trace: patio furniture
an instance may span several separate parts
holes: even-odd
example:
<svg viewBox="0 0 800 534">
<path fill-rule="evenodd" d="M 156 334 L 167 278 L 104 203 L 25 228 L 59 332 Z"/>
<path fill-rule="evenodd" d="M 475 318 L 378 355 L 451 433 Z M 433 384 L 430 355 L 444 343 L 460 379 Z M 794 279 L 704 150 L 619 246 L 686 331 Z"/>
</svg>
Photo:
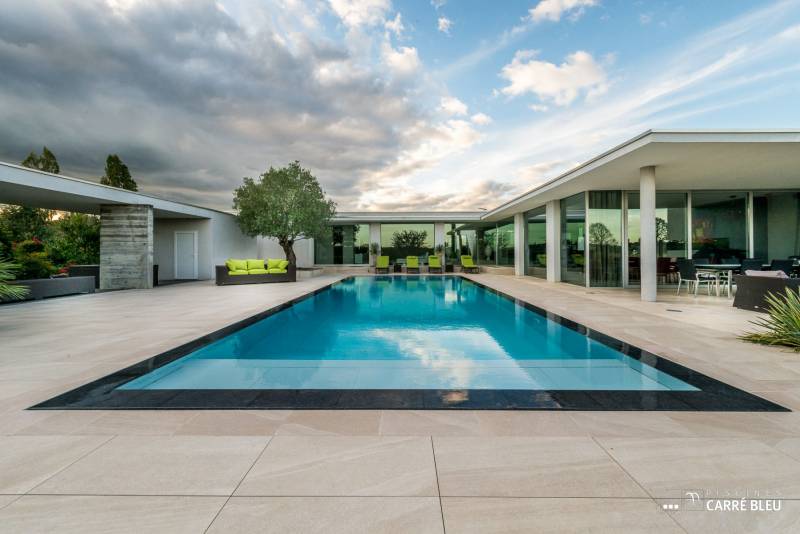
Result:
<svg viewBox="0 0 800 534">
<path fill-rule="evenodd" d="M 772 259 L 770 265 L 770 270 L 775 271 L 779 270 L 784 272 L 787 276 L 791 275 L 794 267 L 794 260 L 788 259 Z"/>
<path fill-rule="evenodd" d="M 757 271 L 761 270 L 764 263 L 764 260 L 761 258 L 746 258 L 741 261 L 741 269 L 742 273 L 749 270 Z"/>
<path fill-rule="evenodd" d="M 429 272 L 436 272 L 441 273 L 443 272 L 439 256 L 430 256 L 428 259 L 428 268 Z"/>
<path fill-rule="evenodd" d="M 233 259 L 227 259 L 225 265 L 215 265 L 216 285 L 234 285 L 296 281 L 296 267 L 286 260 L 274 259 L 253 259 L 249 260 Z"/>
<path fill-rule="evenodd" d="M 477 265 L 474 264 L 473 260 L 471 255 L 463 255 L 460 257 L 461 261 L 461 271 L 469 273 L 470 272 L 479 273 L 479 269 Z"/>
<path fill-rule="evenodd" d="M 406 273 L 415 272 L 418 274 L 420 272 L 419 267 L 419 258 L 416 256 L 407 256 L 406 261 Z"/>
<path fill-rule="evenodd" d="M 699 273 L 714 276 L 716 277 L 715 293 L 719 298 L 722 288 L 726 289 L 728 298 L 732 297 L 733 272 L 739 270 L 742 265 L 738 262 L 729 264 L 701 264 L 695 261 L 694 264 Z"/>
<path fill-rule="evenodd" d="M 684 258 L 677 259 L 678 275 L 678 286 L 676 295 L 679 295 L 683 283 L 685 282 L 687 286 L 687 291 L 691 291 L 694 287 L 694 294 L 697 295 L 699 287 L 702 283 L 707 286 L 708 294 L 711 295 L 711 284 L 717 285 L 718 281 L 718 276 L 713 273 L 702 272 L 698 271 L 693 260 Z"/>
<path fill-rule="evenodd" d="M 378 256 L 376 262 L 375 271 L 377 275 L 382 272 L 389 273 L 389 256 Z"/>
<path fill-rule="evenodd" d="M 40 300 L 40 299 L 84 293 L 95 293 L 95 276 L 72 276 L 70 277 L 46 278 L 40 279 L 18 280 L 12 281 L 13 284 L 27 287 L 29 291 L 21 300 Z M 9 298 L 7 299 L 0 297 L 0 302 L 14 302 L 18 300 Z"/>
<path fill-rule="evenodd" d="M 665 283 L 669 283 L 673 281 L 677 273 L 677 270 L 671 258 L 667 257 L 657 257 L 657 278 Z"/>
<path fill-rule="evenodd" d="M 746 275 L 735 275 L 735 282 L 737 286 L 737 291 L 732 306 L 742 309 L 753 311 L 765 312 L 769 309 L 765 298 L 770 292 L 774 295 L 785 294 L 787 288 L 800 292 L 800 279 L 788 278 L 774 274 L 782 271 L 748 271 Z"/>
</svg>

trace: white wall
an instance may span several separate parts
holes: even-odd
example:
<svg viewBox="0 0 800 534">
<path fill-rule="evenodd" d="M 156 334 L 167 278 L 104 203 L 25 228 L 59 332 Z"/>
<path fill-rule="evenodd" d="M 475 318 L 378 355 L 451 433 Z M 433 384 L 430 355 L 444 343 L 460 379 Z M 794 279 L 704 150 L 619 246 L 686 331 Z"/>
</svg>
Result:
<svg viewBox="0 0 800 534">
<path fill-rule="evenodd" d="M 265 259 L 271 258 L 274 259 L 283 259 L 285 256 L 283 249 L 274 238 L 258 237 L 257 257 Z M 293 246 L 297 261 L 297 267 L 308 267 L 313 266 L 313 240 L 309 239 L 302 239 L 295 242 Z"/>
<path fill-rule="evenodd" d="M 234 258 L 245 259 L 258 257 L 258 246 L 257 239 L 248 236 L 241 231 L 233 215 L 218 213 L 213 216 L 211 221 L 213 230 L 212 237 L 212 254 L 210 268 L 213 274 L 215 265 L 223 265 L 227 259 Z"/>
<path fill-rule="evenodd" d="M 166 219 L 160 218 L 154 220 L 154 264 L 159 265 L 159 280 L 174 280 L 174 250 L 175 244 L 174 235 L 175 231 L 198 231 L 198 279 L 210 279 L 214 277 L 212 239 L 212 221 L 208 219 Z"/>
</svg>

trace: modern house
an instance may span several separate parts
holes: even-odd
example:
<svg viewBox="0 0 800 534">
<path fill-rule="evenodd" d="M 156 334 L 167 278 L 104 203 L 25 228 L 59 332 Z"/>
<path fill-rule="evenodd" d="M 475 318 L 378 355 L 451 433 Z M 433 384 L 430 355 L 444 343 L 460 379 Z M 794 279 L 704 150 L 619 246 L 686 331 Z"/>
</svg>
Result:
<svg viewBox="0 0 800 534">
<path fill-rule="evenodd" d="M 378 242 L 389 259 L 402 261 L 406 253 L 394 236 L 408 230 L 417 234 L 416 250 L 430 255 L 438 244 L 444 247 L 446 262 L 457 262 L 461 254 L 470 254 L 484 271 L 535 277 L 589 287 L 640 287 L 642 300 L 655 301 L 657 286 L 675 282 L 668 267 L 676 258 L 702 258 L 717 263 L 750 257 L 773 259 L 800 255 L 800 130 L 740 131 L 695 131 L 649 130 L 510 201 L 486 212 L 340 212 L 333 222 L 329 239 L 296 243 L 299 265 L 365 271 L 369 263 L 368 244 Z M 283 253 L 273 241 L 243 237 L 230 214 L 2 163 L 0 167 L 0 202 L 100 214 L 101 218 L 101 287 L 151 287 L 150 265 L 160 265 L 159 279 L 212 278 L 214 265 L 231 256 L 277 256 Z M 136 218 L 136 226 L 116 223 Z M 134 227 L 135 235 L 120 235 Z"/>
</svg>

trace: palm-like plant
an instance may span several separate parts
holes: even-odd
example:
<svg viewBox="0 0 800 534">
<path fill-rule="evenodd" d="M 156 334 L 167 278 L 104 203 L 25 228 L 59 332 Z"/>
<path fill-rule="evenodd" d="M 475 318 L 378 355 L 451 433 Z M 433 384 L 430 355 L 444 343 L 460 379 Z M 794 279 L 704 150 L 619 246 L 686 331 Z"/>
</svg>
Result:
<svg viewBox="0 0 800 534">
<path fill-rule="evenodd" d="M 22 299 L 30 290 L 26 287 L 8 283 L 16 278 L 14 274 L 19 267 L 15 264 L 9 261 L 0 259 L 0 299 L 5 300 L 17 300 Z"/>
<path fill-rule="evenodd" d="M 800 351 L 800 293 L 787 288 L 785 295 L 768 293 L 766 300 L 769 305 L 767 317 L 751 322 L 765 330 L 761 332 L 751 332 L 740 337 L 745 340 L 756 343 L 771 345 L 781 345 L 791 347 L 796 351 Z"/>
</svg>

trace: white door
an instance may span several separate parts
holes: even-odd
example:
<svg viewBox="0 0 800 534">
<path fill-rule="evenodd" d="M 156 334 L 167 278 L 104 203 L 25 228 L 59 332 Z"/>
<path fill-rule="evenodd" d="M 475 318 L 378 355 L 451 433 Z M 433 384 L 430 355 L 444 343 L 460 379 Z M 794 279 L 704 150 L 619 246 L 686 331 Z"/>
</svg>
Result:
<svg viewBox="0 0 800 534">
<path fill-rule="evenodd" d="M 198 279 L 198 256 L 197 245 L 198 233 L 195 231 L 179 231 L 175 233 L 175 279 Z"/>
</svg>

